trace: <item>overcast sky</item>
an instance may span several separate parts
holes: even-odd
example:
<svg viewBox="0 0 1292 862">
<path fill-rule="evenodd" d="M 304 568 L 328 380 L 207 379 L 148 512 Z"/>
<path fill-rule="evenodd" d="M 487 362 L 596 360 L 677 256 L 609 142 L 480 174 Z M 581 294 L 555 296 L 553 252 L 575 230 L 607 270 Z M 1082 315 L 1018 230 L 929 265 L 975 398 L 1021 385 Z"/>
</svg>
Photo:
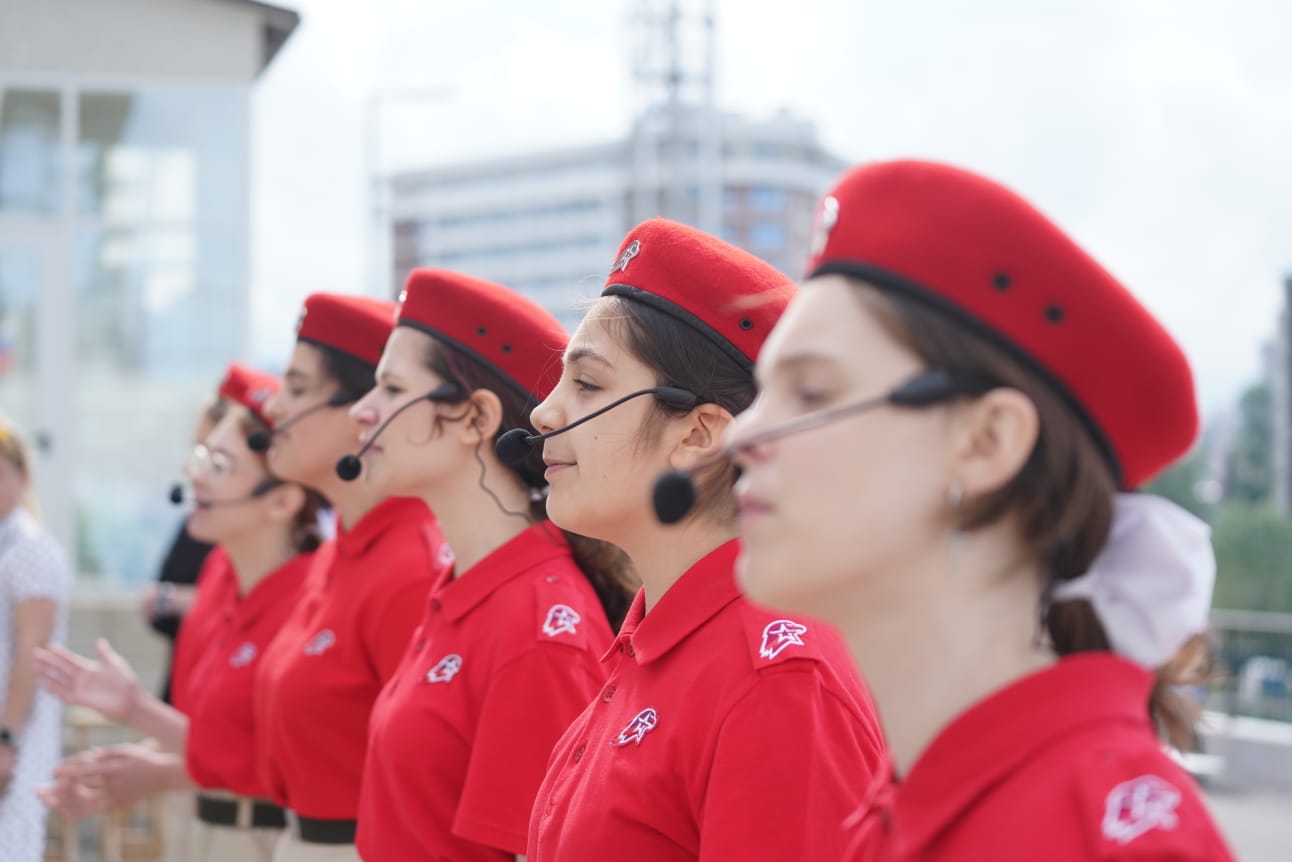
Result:
<svg viewBox="0 0 1292 862">
<path fill-rule="evenodd" d="M 815 122 L 827 147 L 852 162 L 915 155 L 954 162 L 1002 179 L 1051 215 L 1137 293 L 1183 343 L 1195 366 L 1205 410 L 1227 409 L 1239 389 L 1260 374 L 1261 346 L 1274 331 L 1284 273 L 1292 267 L 1292 4 L 1278 0 L 909 0 L 776 0 L 718 0 L 718 94 L 721 107 L 761 117 L 783 108 Z M 254 96 L 254 341 L 257 360 L 277 364 L 285 355 L 299 301 L 312 290 L 357 291 L 364 288 L 367 145 L 376 140 L 376 162 L 384 170 L 619 137 L 628 126 L 634 96 L 629 75 L 631 0 L 416 2 L 412 0 L 280 0 L 302 12 L 302 25 L 262 77 Z M 374 93 L 394 88 L 424 88 L 423 99 L 378 108 L 374 136 L 361 121 Z"/>
</svg>

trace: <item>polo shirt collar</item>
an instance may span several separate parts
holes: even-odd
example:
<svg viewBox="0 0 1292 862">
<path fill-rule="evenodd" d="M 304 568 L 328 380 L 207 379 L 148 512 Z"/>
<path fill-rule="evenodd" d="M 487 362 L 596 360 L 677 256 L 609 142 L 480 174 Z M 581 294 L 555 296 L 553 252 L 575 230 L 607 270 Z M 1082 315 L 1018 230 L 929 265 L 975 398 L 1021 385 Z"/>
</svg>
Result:
<svg viewBox="0 0 1292 862">
<path fill-rule="evenodd" d="M 662 657 L 740 596 L 733 569 L 740 550 L 739 540 L 732 539 L 713 550 L 688 569 L 658 600 L 647 616 L 645 609 L 645 589 L 639 590 L 630 608 L 616 640 L 604 657 L 603 662 L 618 652 L 627 652 L 642 666 Z"/>
<path fill-rule="evenodd" d="M 1055 740 L 1091 724 L 1123 723 L 1140 725 L 1152 733 L 1147 708 L 1154 676 L 1148 671 L 1105 651 L 1073 654 L 994 693 L 953 720 L 925 750 L 891 796 L 882 792 L 876 802 L 884 807 L 883 796 L 891 800 L 898 854 L 915 853 L 933 840 L 1003 778 L 1024 765 Z"/>
<path fill-rule="evenodd" d="M 505 584 L 542 563 L 570 555 L 569 545 L 560 530 L 547 520 L 528 528 L 497 548 L 458 577 L 450 567 L 441 574 L 431 589 L 429 600 L 432 611 L 441 611 L 450 621 L 456 621 L 467 614 Z"/>
<path fill-rule="evenodd" d="M 342 556 L 354 558 L 363 556 L 381 536 L 401 520 L 423 521 L 429 516 L 426 505 L 421 499 L 391 497 L 382 501 L 369 511 L 349 530 L 342 528 L 338 520 L 337 550 Z"/>
<path fill-rule="evenodd" d="M 289 599 L 301 587 L 312 561 L 313 553 L 303 553 L 295 556 L 266 576 L 245 595 L 237 596 L 233 617 L 236 627 L 241 630 L 249 630 L 266 611 Z M 230 566 L 228 576 L 236 580 L 236 575 Z M 232 588 L 236 591 L 238 587 L 235 582 Z"/>
</svg>

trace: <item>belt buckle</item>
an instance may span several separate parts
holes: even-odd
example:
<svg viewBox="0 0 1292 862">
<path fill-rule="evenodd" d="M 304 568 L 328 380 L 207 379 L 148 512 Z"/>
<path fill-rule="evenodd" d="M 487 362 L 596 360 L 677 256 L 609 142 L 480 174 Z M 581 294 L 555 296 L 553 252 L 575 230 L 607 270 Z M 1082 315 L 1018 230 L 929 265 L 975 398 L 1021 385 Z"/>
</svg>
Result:
<svg viewBox="0 0 1292 862">
<path fill-rule="evenodd" d="M 254 803 L 250 798 L 243 797 L 235 800 L 236 810 L 236 824 L 239 829 L 250 829 L 253 823 L 254 807 Z"/>
</svg>

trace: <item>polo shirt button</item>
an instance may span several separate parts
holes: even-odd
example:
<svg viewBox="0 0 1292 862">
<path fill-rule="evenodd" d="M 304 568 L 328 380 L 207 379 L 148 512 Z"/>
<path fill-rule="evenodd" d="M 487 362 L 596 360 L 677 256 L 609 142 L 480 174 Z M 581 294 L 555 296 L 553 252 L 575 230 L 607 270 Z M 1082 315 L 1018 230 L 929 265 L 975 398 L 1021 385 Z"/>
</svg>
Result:
<svg viewBox="0 0 1292 862">
<path fill-rule="evenodd" d="M 580 745 L 575 751 L 573 755 L 573 761 L 577 763 L 581 760 L 586 750 L 586 745 Z"/>
<path fill-rule="evenodd" d="M 635 651 L 631 643 L 625 643 L 624 648 L 624 652 L 630 657 L 635 657 Z"/>
<path fill-rule="evenodd" d="M 442 608 L 442 602 L 437 599 L 432 599 L 431 606 L 434 611 L 440 611 Z"/>
<path fill-rule="evenodd" d="M 603 701 L 607 703 L 612 701 L 617 688 L 615 684 L 610 684 L 604 689 L 602 697 Z"/>
<path fill-rule="evenodd" d="M 425 646 L 425 640 L 418 640 L 414 645 L 414 654 L 420 654 Z"/>
<path fill-rule="evenodd" d="M 547 583 L 555 583 L 559 581 L 559 576 L 553 575 L 548 575 L 545 579 Z"/>
</svg>

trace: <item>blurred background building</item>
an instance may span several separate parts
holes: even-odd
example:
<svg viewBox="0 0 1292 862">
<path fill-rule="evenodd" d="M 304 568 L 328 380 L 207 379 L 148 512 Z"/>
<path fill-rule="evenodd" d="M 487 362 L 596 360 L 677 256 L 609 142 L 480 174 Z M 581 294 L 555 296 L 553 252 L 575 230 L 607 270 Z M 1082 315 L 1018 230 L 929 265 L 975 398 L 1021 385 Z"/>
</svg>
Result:
<svg viewBox="0 0 1292 862">
<path fill-rule="evenodd" d="M 573 326 L 583 314 L 576 301 L 599 285 L 615 256 L 620 240 L 636 223 L 659 215 L 694 225 L 746 249 L 796 278 L 808 252 L 813 211 L 817 199 L 848 163 L 824 150 L 813 125 L 784 112 L 763 120 L 721 112 L 714 93 L 715 23 L 712 0 L 638 0 L 630 5 L 632 98 L 637 114 L 626 136 L 618 141 L 400 172 L 378 189 L 378 229 L 388 233 L 377 240 L 376 266 L 389 268 L 378 290 L 394 294 L 414 266 L 438 266 L 462 270 L 502 282 L 531 296 Z"/>
<path fill-rule="evenodd" d="M 105 572 L 136 580 L 151 576 L 176 515 L 163 497 L 183 456 L 183 429 L 192 422 L 201 396 L 212 391 L 224 363 L 245 353 L 248 324 L 250 90 L 297 25 L 296 12 L 248 0 L 44 0 L 0 3 L 0 407 L 33 436 L 39 450 L 38 489 L 50 525 L 75 553 L 81 573 Z"/>
</svg>

